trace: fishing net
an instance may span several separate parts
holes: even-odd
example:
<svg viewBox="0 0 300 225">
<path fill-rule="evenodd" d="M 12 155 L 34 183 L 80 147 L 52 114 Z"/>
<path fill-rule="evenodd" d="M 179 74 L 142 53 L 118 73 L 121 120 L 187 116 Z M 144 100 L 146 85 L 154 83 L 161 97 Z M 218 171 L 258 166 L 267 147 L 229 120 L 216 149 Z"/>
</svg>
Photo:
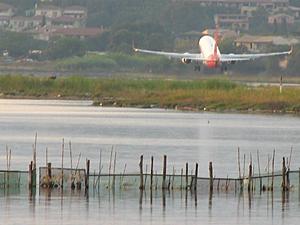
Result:
<svg viewBox="0 0 300 225">
<path fill-rule="evenodd" d="M 66 188 L 72 187 L 74 184 L 78 189 L 84 186 L 85 174 L 85 169 L 74 169 L 64 168 L 63 170 L 60 168 L 51 168 L 51 178 L 48 174 L 48 168 L 46 167 L 40 167 L 39 170 L 39 183 L 40 187 L 48 187 L 50 186 L 55 188 L 57 187 L 61 187 L 62 181 L 62 176 L 63 178 L 63 187 Z"/>
<path fill-rule="evenodd" d="M 136 189 L 140 187 L 140 174 L 118 174 L 114 175 L 104 174 L 98 175 L 93 173 L 89 178 L 90 187 L 111 189 L 112 188 L 125 190 L 128 189 Z M 249 182 L 248 178 L 241 179 L 225 178 L 213 178 L 212 184 L 213 191 L 234 192 L 238 192 L 243 189 L 247 191 Z M 252 180 L 252 184 L 250 187 L 253 191 L 258 190 L 271 190 L 272 184 L 273 181 L 273 190 L 281 190 L 282 186 L 282 175 L 279 173 L 275 173 L 274 176 L 270 175 L 253 176 Z M 195 189 L 195 177 L 191 175 L 187 177 L 184 175 L 166 175 L 164 186 L 167 189 L 173 190 L 178 189 Z M 291 171 L 287 173 L 286 183 L 289 178 L 289 185 L 290 189 L 299 189 L 300 176 L 299 171 Z M 198 192 L 208 193 L 210 190 L 211 182 L 209 178 L 202 178 L 198 178 L 196 187 Z M 154 174 L 152 180 L 152 189 L 162 189 L 163 183 L 163 176 Z M 150 174 L 143 174 L 143 181 L 145 189 L 150 189 L 151 183 L 151 178 Z"/>
<path fill-rule="evenodd" d="M 24 187 L 28 185 L 28 172 L 24 171 L 6 171 L 2 170 L 1 172 L 0 170 L 0 189 L 11 188 Z"/>
</svg>

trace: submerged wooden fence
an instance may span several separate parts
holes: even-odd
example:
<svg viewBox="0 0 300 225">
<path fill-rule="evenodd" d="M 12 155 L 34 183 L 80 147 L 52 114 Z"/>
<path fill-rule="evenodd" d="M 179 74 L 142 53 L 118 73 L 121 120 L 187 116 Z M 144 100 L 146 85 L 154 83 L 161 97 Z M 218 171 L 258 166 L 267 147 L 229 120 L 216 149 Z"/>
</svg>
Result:
<svg viewBox="0 0 300 225">
<path fill-rule="evenodd" d="M 118 189 L 123 190 L 131 189 L 150 190 L 183 190 L 195 192 L 207 192 L 211 193 L 215 191 L 230 192 L 240 193 L 245 191 L 251 193 L 257 191 L 262 192 L 280 190 L 284 192 L 296 189 L 300 189 L 300 171 L 291 171 L 290 167 L 292 152 L 292 148 L 289 158 L 283 157 L 281 171 L 275 172 L 274 168 L 275 160 L 275 149 L 273 152 L 272 157 L 268 156 L 267 171 L 266 175 L 261 173 L 259 154 L 257 150 L 257 163 L 258 173 L 254 174 L 254 165 L 251 153 L 247 171 L 246 166 L 246 158 L 244 154 L 243 159 L 243 168 L 241 162 L 240 150 L 237 151 L 238 155 L 238 178 L 219 178 L 214 175 L 213 162 L 208 162 L 208 177 L 198 177 L 199 168 L 197 163 L 191 166 L 188 162 L 176 172 L 174 166 L 171 172 L 167 171 L 168 166 L 167 155 L 162 156 L 162 167 L 161 172 L 154 171 L 154 157 L 150 157 L 150 169 L 148 172 L 148 165 L 144 165 L 144 157 L 142 154 L 137 165 L 137 173 L 132 174 L 126 173 L 127 164 L 124 165 L 124 170 L 120 173 L 116 173 L 117 153 L 112 147 L 109 160 L 108 173 L 103 174 L 102 151 L 100 151 L 98 166 L 98 171 L 90 172 L 91 161 L 86 159 L 86 168 L 79 168 L 81 154 L 78 155 L 78 159 L 75 167 L 73 167 L 72 147 L 69 141 L 69 148 L 71 168 L 64 168 L 65 143 L 63 138 L 61 149 L 61 167 L 52 167 L 51 163 L 48 159 L 48 151 L 46 148 L 46 166 L 37 169 L 36 149 L 37 135 L 33 146 L 33 158 L 28 167 L 28 171 L 15 171 L 11 170 L 11 151 L 6 146 L 6 170 L 0 170 L 0 189 L 28 187 L 30 191 L 34 190 L 37 186 L 44 189 L 80 190 L 84 189 L 87 191 L 92 188 L 93 190 L 102 189 L 114 190 Z"/>
<path fill-rule="evenodd" d="M 219 178 L 214 176 L 212 162 L 208 162 L 208 177 L 198 177 L 198 163 L 194 163 L 194 169 L 190 169 L 189 163 L 185 163 L 185 171 L 182 167 L 179 174 L 175 172 L 175 168 L 168 174 L 167 167 L 167 156 L 163 155 L 163 165 L 161 173 L 153 170 L 154 166 L 154 157 L 151 157 L 150 171 L 148 173 L 148 168 L 144 166 L 144 157 L 140 156 L 139 169 L 139 173 L 126 173 L 126 164 L 122 173 L 115 173 L 116 155 L 113 161 L 112 153 L 108 173 L 101 173 L 102 167 L 100 166 L 99 172 L 90 173 L 90 160 L 86 160 L 86 168 L 72 168 L 54 167 L 48 162 L 47 167 L 40 167 L 37 174 L 34 161 L 30 162 L 28 171 L 0 170 L 0 189 L 28 187 L 31 191 L 38 186 L 43 189 L 84 190 L 88 191 L 90 189 L 97 190 L 101 189 L 116 190 L 127 190 L 131 189 L 150 190 L 181 190 L 203 192 L 207 193 L 216 192 L 232 192 L 236 193 L 247 192 L 282 191 L 284 192 L 300 188 L 300 171 L 291 171 L 286 164 L 286 159 L 282 158 L 282 171 L 277 172 L 273 171 L 267 174 L 254 174 L 251 163 L 249 164 L 247 176 L 242 175 L 238 178 Z M 37 177 L 40 179 L 37 186 Z"/>
</svg>

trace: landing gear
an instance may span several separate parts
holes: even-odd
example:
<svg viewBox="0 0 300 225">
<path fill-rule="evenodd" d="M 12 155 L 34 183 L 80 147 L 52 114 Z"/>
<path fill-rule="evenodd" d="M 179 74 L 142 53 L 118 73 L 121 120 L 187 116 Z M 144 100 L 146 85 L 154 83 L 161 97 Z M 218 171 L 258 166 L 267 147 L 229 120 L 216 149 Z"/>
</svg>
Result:
<svg viewBox="0 0 300 225">
<path fill-rule="evenodd" d="M 226 74 L 228 69 L 227 66 L 228 65 L 221 65 L 220 69 L 221 67 L 221 73 L 225 73 Z"/>
<path fill-rule="evenodd" d="M 201 71 L 201 66 L 198 64 L 194 66 L 194 71 Z"/>
</svg>

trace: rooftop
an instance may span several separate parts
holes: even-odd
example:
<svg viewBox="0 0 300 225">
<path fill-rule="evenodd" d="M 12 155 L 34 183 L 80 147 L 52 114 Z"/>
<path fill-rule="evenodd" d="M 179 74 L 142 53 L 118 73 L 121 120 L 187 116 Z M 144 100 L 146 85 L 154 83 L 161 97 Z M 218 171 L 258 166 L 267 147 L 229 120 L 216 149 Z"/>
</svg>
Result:
<svg viewBox="0 0 300 225">
<path fill-rule="evenodd" d="M 11 9 L 15 8 L 11 5 L 3 3 L 0 3 L 0 11 L 6 11 L 10 9 Z"/>
<path fill-rule="evenodd" d="M 53 32 L 54 36 L 55 34 L 57 35 L 74 36 L 96 36 L 102 33 L 103 31 L 103 29 L 97 28 L 58 28 Z"/>
<path fill-rule="evenodd" d="M 54 5 L 40 4 L 37 6 L 37 10 L 61 10 L 61 8 L 57 6 Z"/>
<path fill-rule="evenodd" d="M 273 36 L 255 36 L 249 35 L 245 35 L 235 40 L 235 42 L 250 43 L 273 43 Z"/>
<path fill-rule="evenodd" d="M 64 11 L 84 11 L 88 10 L 84 7 L 76 5 L 72 5 L 74 6 L 69 6 L 64 9 Z"/>
</svg>

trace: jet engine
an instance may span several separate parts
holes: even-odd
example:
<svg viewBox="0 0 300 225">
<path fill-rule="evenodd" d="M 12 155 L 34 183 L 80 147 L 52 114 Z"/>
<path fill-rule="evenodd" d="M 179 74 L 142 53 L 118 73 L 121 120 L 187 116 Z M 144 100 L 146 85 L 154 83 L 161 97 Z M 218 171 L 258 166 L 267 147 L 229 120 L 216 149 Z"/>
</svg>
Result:
<svg viewBox="0 0 300 225">
<path fill-rule="evenodd" d="M 193 61 L 191 59 L 183 58 L 181 59 L 182 63 L 187 64 L 189 64 Z"/>
</svg>

